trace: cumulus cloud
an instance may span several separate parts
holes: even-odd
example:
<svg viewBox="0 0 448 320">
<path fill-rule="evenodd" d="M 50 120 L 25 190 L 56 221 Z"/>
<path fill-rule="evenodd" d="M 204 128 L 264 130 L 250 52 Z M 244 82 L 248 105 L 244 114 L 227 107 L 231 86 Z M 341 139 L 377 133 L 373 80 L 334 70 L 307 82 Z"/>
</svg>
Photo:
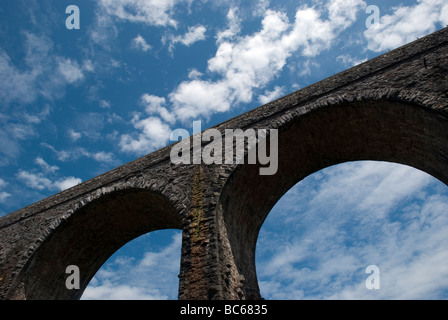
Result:
<svg viewBox="0 0 448 320">
<path fill-rule="evenodd" d="M 89 153 L 88 152 L 87 156 L 90 157 L 99 162 L 106 163 L 112 163 L 116 160 L 111 152 L 107 152 L 99 151 L 101 152 Z"/>
<path fill-rule="evenodd" d="M 391 163 L 364 161 L 334 166 L 313 174 L 290 190 L 273 209 L 261 230 L 257 245 L 257 271 L 262 295 L 268 299 L 438 299 L 448 283 L 448 272 L 445 267 L 448 261 L 448 254 L 444 248 L 448 243 L 445 230 L 448 226 L 448 193 L 445 186 L 422 172 L 412 168 Z M 81 299 L 175 299 L 177 294 L 181 232 L 174 235 L 166 245 L 143 253 L 141 258 L 118 255 L 106 263 L 94 277 L 84 293 Z M 372 263 L 380 268 L 380 290 L 368 290 L 364 284 L 368 276 L 364 269 Z M 379 206 L 371 206 L 374 197 Z M 438 194 L 433 189 L 446 190 Z M 146 245 L 149 239 L 144 239 Z"/>
<path fill-rule="evenodd" d="M 208 117 L 213 114 L 230 110 L 231 106 L 252 101 L 254 89 L 262 88 L 275 78 L 285 65 L 288 58 L 297 53 L 306 56 L 314 56 L 324 49 L 328 48 L 339 32 L 345 29 L 355 21 L 356 14 L 362 6 L 363 1 L 332 1 L 327 9 L 330 17 L 328 21 L 322 18 L 322 12 L 315 8 L 302 7 L 297 10 L 295 16 L 295 21 L 291 23 L 285 13 L 279 11 L 267 10 L 263 18 L 260 30 L 245 36 L 240 35 L 240 25 L 236 9 L 230 9 L 227 16 L 228 22 L 227 28 L 217 33 L 217 50 L 215 56 L 208 61 L 208 73 L 220 75 L 219 80 L 202 80 L 194 79 L 180 83 L 169 95 L 173 110 L 179 120 L 183 121 L 202 116 Z"/>
<path fill-rule="evenodd" d="M 57 149 L 53 146 L 46 143 L 41 143 L 42 146 L 47 148 L 51 150 L 56 156 L 58 160 L 63 162 L 70 161 L 75 161 L 82 157 L 86 157 L 97 161 L 103 163 L 108 163 L 110 164 L 116 162 L 116 160 L 113 154 L 114 153 L 101 151 L 95 152 L 91 152 L 82 147 L 75 147 L 70 149 L 62 150 Z M 74 134 L 77 136 L 77 133 Z"/>
<path fill-rule="evenodd" d="M 205 40 L 205 35 L 206 29 L 203 25 L 199 25 L 197 26 L 189 27 L 187 33 L 186 33 L 182 36 L 174 37 L 172 40 L 173 44 L 179 42 L 186 46 L 189 46 L 198 41 Z"/>
<path fill-rule="evenodd" d="M 26 54 L 23 60 L 24 67 L 16 65 L 11 59 L 7 52 L 0 48 L 0 84 L 3 89 L 0 93 L 0 100 L 7 105 L 13 102 L 18 102 L 24 104 L 28 104 L 34 102 L 37 98 L 42 97 L 49 99 L 59 98 L 64 95 L 65 86 L 82 81 L 84 78 L 83 70 L 88 70 L 92 66 L 85 62 L 82 67 L 75 59 L 63 57 L 53 53 L 53 43 L 49 37 L 45 35 L 40 35 L 29 32 L 23 32 L 24 42 L 23 46 Z"/>
<path fill-rule="evenodd" d="M 144 119 L 141 113 L 134 117 L 132 123 L 135 129 L 140 129 L 141 133 L 122 135 L 120 145 L 122 151 L 144 153 L 165 145 L 169 136 L 170 124 L 179 121 L 186 123 L 199 117 L 210 118 L 213 114 L 225 112 L 242 103 L 248 103 L 252 101 L 255 90 L 263 88 L 279 74 L 286 64 L 288 58 L 295 54 L 306 56 L 312 56 L 329 47 L 339 33 L 355 21 L 356 14 L 365 2 L 359 0 L 333 0 L 323 9 L 311 8 L 304 6 L 296 10 L 294 22 L 290 22 L 285 12 L 270 10 L 265 11 L 259 30 L 244 36 L 240 34 L 241 24 L 237 9 L 231 8 L 227 15 L 227 26 L 217 33 L 216 38 L 217 49 L 215 56 L 208 60 L 207 69 L 210 79 L 204 79 L 203 74 L 195 69 L 194 73 L 189 72 L 189 79 L 182 82 L 168 94 L 167 99 L 144 93 L 141 99 L 145 105 L 149 118 Z M 188 45 L 204 37 L 206 27 L 198 26 L 190 29 L 184 37 L 174 38 L 173 43 L 179 42 Z M 262 103 L 283 93 L 284 89 L 277 86 L 273 91 L 266 91 L 258 97 Z M 330 14 L 328 19 L 322 18 L 325 10 Z"/>
<path fill-rule="evenodd" d="M 230 9 L 227 14 L 227 27 L 225 30 L 219 31 L 216 37 L 217 38 L 217 42 L 218 44 L 223 42 L 227 40 L 228 41 L 235 39 L 235 38 L 241 31 L 241 20 L 239 17 L 237 8 L 230 8 Z M 263 11 L 263 15 L 265 11 Z"/>
<path fill-rule="evenodd" d="M 166 43 L 167 41 L 169 44 L 168 49 L 171 55 L 173 54 L 174 48 L 177 43 L 180 43 L 188 47 L 195 43 L 206 39 L 205 33 L 206 31 L 206 27 L 201 25 L 193 26 L 188 28 L 188 30 L 185 34 L 176 36 L 171 35 L 162 39 L 162 42 Z"/>
<path fill-rule="evenodd" d="M 448 12 L 448 4 L 443 0 L 418 0 L 416 5 L 408 6 L 401 5 L 395 8 L 392 13 L 381 16 L 379 28 L 375 28 L 367 29 L 364 34 L 368 41 L 368 49 L 374 51 L 380 52 L 389 49 L 393 49 L 405 44 L 411 42 L 436 30 L 438 24 L 443 27 L 448 23 L 447 15 L 443 13 Z"/>
<path fill-rule="evenodd" d="M 35 160 L 35 163 L 39 165 L 44 171 L 44 172 L 49 173 L 55 173 L 60 168 L 54 165 L 49 165 L 43 158 L 39 157 L 38 156 Z"/>
<path fill-rule="evenodd" d="M 6 199 L 11 196 L 11 194 L 5 191 L 0 191 L 0 203 L 6 202 L 5 201 Z M 0 190 L 6 186 L 7 184 L 4 180 L 0 178 Z"/>
<path fill-rule="evenodd" d="M 20 180 L 28 187 L 40 191 L 46 190 L 51 191 L 62 191 L 78 184 L 82 182 L 81 178 L 69 177 L 56 178 L 53 174 L 57 167 L 53 166 L 49 166 L 42 158 L 37 158 L 36 163 L 43 167 L 44 172 L 34 172 L 23 170 L 19 170 L 16 176 Z"/>
<path fill-rule="evenodd" d="M 1 203 L 5 202 L 7 198 L 11 196 L 11 194 L 7 192 L 3 191 L 1 191 L 0 194 L 0 203 Z"/>
<path fill-rule="evenodd" d="M 367 58 L 363 59 L 355 58 L 347 54 L 345 54 L 337 57 L 336 59 L 341 62 L 346 66 L 348 67 L 352 67 L 367 61 Z"/>
<path fill-rule="evenodd" d="M 165 121 L 172 124 L 175 120 L 175 116 L 171 113 L 170 113 L 166 107 L 166 100 L 164 97 L 154 96 L 156 95 L 143 94 L 141 97 L 140 102 L 145 108 L 146 113 L 149 115 L 157 115 L 161 117 Z"/>
<path fill-rule="evenodd" d="M 17 178 L 22 181 L 30 188 L 38 190 L 50 189 L 54 186 L 51 180 L 45 177 L 41 173 L 37 174 L 22 170 L 20 170 L 17 175 Z"/>
<path fill-rule="evenodd" d="M 61 191 L 68 189 L 76 185 L 81 183 L 83 181 L 79 178 L 71 177 L 67 177 L 54 182 L 55 187 L 56 187 Z"/>
</svg>

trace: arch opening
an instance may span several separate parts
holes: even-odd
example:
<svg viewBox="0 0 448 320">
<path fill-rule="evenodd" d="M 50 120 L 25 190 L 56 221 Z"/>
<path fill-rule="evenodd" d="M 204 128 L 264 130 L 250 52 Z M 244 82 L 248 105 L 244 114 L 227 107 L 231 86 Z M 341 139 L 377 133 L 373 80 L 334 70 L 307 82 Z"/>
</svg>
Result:
<svg viewBox="0 0 448 320">
<path fill-rule="evenodd" d="M 297 183 L 314 172 L 341 163 L 364 160 L 392 162 L 407 165 L 425 172 L 448 185 L 448 162 L 445 156 L 448 145 L 448 119 L 443 114 L 421 106 L 400 101 L 378 100 L 374 101 L 357 101 L 314 108 L 305 114 L 295 116 L 285 124 L 280 125 L 278 138 L 278 172 L 273 176 L 260 176 L 256 165 L 237 166 L 223 190 L 220 201 L 231 248 L 239 271 L 245 278 L 248 290 L 254 293 L 253 298 L 260 297 L 255 264 L 255 249 L 259 231 L 268 214 L 281 197 Z"/>
<path fill-rule="evenodd" d="M 172 203 L 162 195 L 145 189 L 127 189 L 122 191 L 115 191 L 91 202 L 75 212 L 66 220 L 62 222 L 42 244 L 30 260 L 23 275 L 24 279 L 25 295 L 27 299 L 79 299 L 92 278 L 109 257 L 126 243 L 142 235 L 152 231 L 168 229 L 181 229 L 181 223 L 177 212 Z M 67 274 L 65 269 L 70 265 L 78 266 L 80 281 L 80 289 L 69 289 L 66 285 Z"/>
<path fill-rule="evenodd" d="M 101 267 L 89 283 L 81 298 L 83 300 L 174 300 L 178 298 L 181 245 L 182 231 L 174 229 L 166 229 L 151 232 L 140 236 L 127 243 L 112 255 Z"/>
<path fill-rule="evenodd" d="M 319 171 L 305 178 L 288 191 L 270 212 L 262 226 L 257 242 L 256 261 L 257 274 L 262 296 L 268 299 L 446 299 L 448 291 L 448 256 L 446 231 L 448 227 L 448 187 L 440 181 L 421 171 L 410 167 L 387 162 L 369 161 L 357 161 L 332 166 Z M 374 280 L 368 266 L 377 266 Z"/>
</svg>

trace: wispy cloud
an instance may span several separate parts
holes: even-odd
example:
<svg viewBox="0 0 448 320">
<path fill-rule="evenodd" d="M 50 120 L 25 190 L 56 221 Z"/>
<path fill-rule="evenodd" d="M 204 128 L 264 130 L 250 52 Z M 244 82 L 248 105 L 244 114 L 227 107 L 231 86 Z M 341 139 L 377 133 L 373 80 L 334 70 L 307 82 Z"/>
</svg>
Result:
<svg viewBox="0 0 448 320">
<path fill-rule="evenodd" d="M 35 190 L 41 191 L 45 190 L 52 191 L 61 191 L 69 188 L 78 184 L 82 182 L 81 178 L 69 177 L 57 177 L 56 172 L 60 168 L 54 165 L 49 165 L 42 157 L 36 157 L 35 162 L 42 170 L 35 170 L 31 171 L 25 170 L 19 170 L 16 175 L 17 179 L 21 181 L 28 187 Z"/>
<path fill-rule="evenodd" d="M 148 153 L 166 145 L 168 143 L 171 131 L 170 126 L 157 117 L 150 117 L 142 119 L 137 115 L 132 119 L 132 123 L 137 130 L 141 131 L 141 133 L 135 134 L 125 134 L 121 136 L 120 145 L 122 151 L 140 154 Z"/>
<path fill-rule="evenodd" d="M 101 0 L 99 4 L 105 13 L 120 19 L 138 23 L 142 23 L 154 26 L 166 26 L 177 27 L 177 21 L 171 16 L 175 5 L 182 1 L 176 0 Z"/>
<path fill-rule="evenodd" d="M 293 188 L 276 206 L 267 218 L 269 229 L 262 228 L 257 247 L 257 267 L 262 293 L 266 298 L 275 299 L 427 299 L 437 298 L 439 293 L 448 285 L 448 273 L 443 266 L 448 262 L 448 254 L 444 253 L 448 240 L 443 231 L 448 227 L 448 192 L 434 195 L 433 188 L 441 183 L 418 170 L 389 163 L 373 162 L 356 162 L 328 168 L 309 177 Z M 365 269 L 370 263 L 380 267 L 380 290 L 368 290 L 365 285 L 366 276 Z"/>
<path fill-rule="evenodd" d="M 82 157 L 86 157 L 95 160 L 99 162 L 112 164 L 117 161 L 113 154 L 114 153 L 102 151 L 91 152 L 86 149 L 82 147 L 75 147 L 63 150 L 58 150 L 53 146 L 46 143 L 41 143 L 42 146 L 52 151 L 56 156 L 58 160 L 63 162 L 72 161 L 76 161 Z"/>
<path fill-rule="evenodd" d="M 5 191 L 0 191 L 0 203 L 6 202 L 5 201 L 6 199 L 11 196 L 11 194 Z M 4 188 L 7 184 L 4 180 L 0 178 L 0 190 Z"/>
<path fill-rule="evenodd" d="M 219 75 L 218 80 L 200 80 L 196 79 L 183 82 L 168 95 L 177 119 L 184 121 L 201 116 L 208 117 L 213 114 L 228 111 L 231 107 L 240 103 L 247 103 L 252 100 L 254 90 L 266 86 L 284 67 L 288 58 L 295 54 L 310 56 L 316 55 L 321 50 L 328 48 L 339 32 L 355 21 L 353 17 L 361 7 L 362 1 L 355 1 L 352 5 L 350 10 L 335 10 L 331 7 L 325 9 L 331 11 L 330 20 L 323 20 L 323 12 L 313 8 L 303 7 L 297 10 L 294 23 L 290 23 L 285 13 L 279 11 L 267 10 L 262 21 L 260 30 L 250 35 L 240 36 L 239 20 L 236 15 L 237 11 L 233 9 L 229 10 L 228 17 L 228 27 L 217 35 L 217 50 L 215 56 L 208 61 L 208 70 L 209 74 Z"/>
<path fill-rule="evenodd" d="M 89 300 L 106 299 L 128 300 L 126 299 L 141 300 L 150 300 L 155 299 L 160 300 L 173 299 L 177 299 L 178 281 L 178 277 L 180 262 L 181 232 L 168 232 L 173 235 L 160 250 L 145 251 L 141 259 L 137 259 L 133 257 L 121 256 L 112 257 L 95 276 L 83 294 L 82 299 Z M 151 245 L 152 233 L 146 235 L 145 241 Z"/>
</svg>

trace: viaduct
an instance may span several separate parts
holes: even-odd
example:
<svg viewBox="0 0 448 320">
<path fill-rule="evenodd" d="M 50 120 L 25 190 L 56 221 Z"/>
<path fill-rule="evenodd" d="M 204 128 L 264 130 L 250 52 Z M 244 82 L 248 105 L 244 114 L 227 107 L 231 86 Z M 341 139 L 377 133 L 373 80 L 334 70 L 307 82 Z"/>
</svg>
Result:
<svg viewBox="0 0 448 320">
<path fill-rule="evenodd" d="M 292 186 L 307 176 L 326 167 L 343 162 L 361 160 L 387 161 L 409 165 L 424 171 L 448 185 L 448 28 L 444 28 L 425 37 L 215 126 L 217 130 L 259 128 L 278 129 L 278 171 L 273 175 L 260 175 L 258 164 L 175 164 L 170 161 L 170 145 L 55 195 L 0 218 L 0 299 L 79 299 L 94 274 L 111 255 L 127 242 L 145 233 L 162 229 L 182 229 L 182 243 L 178 299 L 261 299 L 255 267 L 255 248 L 259 229 L 273 206 Z M 81 288 L 69 290 L 65 285 L 67 265 L 79 266 Z"/>
</svg>

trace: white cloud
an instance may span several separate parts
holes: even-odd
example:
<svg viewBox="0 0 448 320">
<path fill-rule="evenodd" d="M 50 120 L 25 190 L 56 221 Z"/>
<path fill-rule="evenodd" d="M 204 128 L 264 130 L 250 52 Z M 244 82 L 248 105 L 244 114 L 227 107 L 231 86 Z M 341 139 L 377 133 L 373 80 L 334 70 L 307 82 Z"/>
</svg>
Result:
<svg viewBox="0 0 448 320">
<path fill-rule="evenodd" d="M 448 5 L 445 0 L 418 0 L 414 6 L 400 6 L 396 8 L 393 13 L 381 16 L 379 29 L 372 28 L 365 31 L 364 34 L 368 41 L 368 49 L 374 51 L 380 52 L 388 49 L 392 49 L 413 41 L 430 33 L 436 30 L 437 25 L 445 26 L 448 20 L 447 15 L 442 14 L 448 12 Z"/>
<path fill-rule="evenodd" d="M 174 112 L 177 118 L 185 122 L 200 115 L 207 117 L 214 113 L 227 111 L 230 107 L 229 97 L 231 93 L 228 85 L 224 82 L 212 82 L 200 80 L 184 81 L 172 92 L 170 93 L 169 98 L 174 106 Z"/>
<path fill-rule="evenodd" d="M 102 152 L 98 152 L 90 154 L 89 156 L 95 160 L 99 162 L 107 163 L 111 163 L 115 161 L 114 158 L 113 154 L 110 152 L 104 152 L 100 151 Z"/>
<path fill-rule="evenodd" d="M 201 25 L 196 25 L 198 26 L 193 26 L 188 28 L 188 30 L 184 35 L 180 36 L 176 36 L 170 35 L 172 36 L 164 37 L 162 40 L 163 43 L 169 42 L 169 46 L 168 49 L 171 55 L 173 52 L 174 48 L 177 43 L 180 43 L 188 47 L 195 43 L 199 41 L 205 40 L 206 36 L 205 35 L 206 29 L 205 27 Z"/>
<path fill-rule="evenodd" d="M 68 189 L 76 185 L 81 183 L 83 181 L 79 178 L 71 177 L 67 177 L 54 182 L 55 187 L 56 187 L 61 191 Z"/>
<path fill-rule="evenodd" d="M 111 52 L 111 45 L 118 35 L 118 29 L 113 20 L 113 13 L 111 16 L 101 5 L 96 12 L 96 19 L 94 24 L 88 29 L 88 33 L 89 37 L 93 44 L 100 45 L 105 52 Z"/>
<path fill-rule="evenodd" d="M 169 26 L 176 27 L 178 23 L 173 19 L 172 14 L 174 7 L 179 1 L 177 0 L 102 0 L 98 3 L 104 11 L 108 14 L 116 17 L 120 19 L 156 26 Z"/>
<path fill-rule="evenodd" d="M 8 130 L 10 134 L 10 138 L 21 140 L 24 140 L 35 135 L 35 131 L 34 127 L 28 124 L 24 124 L 19 123 L 15 124 L 8 124 L 8 126 L 7 130 Z"/>
<path fill-rule="evenodd" d="M 49 173 L 55 173 L 60 168 L 54 165 L 49 165 L 45 160 L 40 157 L 38 157 L 35 159 L 35 163 L 39 165 L 44 171 L 44 172 Z"/>
<path fill-rule="evenodd" d="M 214 113 L 228 111 L 231 106 L 241 103 L 249 103 L 252 99 L 254 90 L 263 87 L 278 75 L 285 65 L 288 58 L 297 53 L 307 56 L 316 56 L 322 49 L 327 49 L 335 38 L 337 34 L 354 22 L 356 14 L 362 6 L 363 1 L 353 1 L 345 2 L 337 1 L 329 8 L 331 20 L 322 20 L 320 11 L 314 8 L 303 7 L 297 10 L 294 23 L 290 23 L 285 13 L 271 10 L 267 10 L 262 21 L 262 28 L 251 35 L 239 36 L 240 28 L 236 9 L 231 9 L 228 13 L 228 28 L 217 35 L 217 50 L 215 56 L 208 61 L 208 71 L 220 75 L 221 79 L 213 81 L 195 79 L 183 82 L 168 95 L 176 116 L 179 120 L 184 121 L 201 116 L 207 117 Z M 335 6 L 345 4 L 341 7 Z"/>
<path fill-rule="evenodd" d="M 260 95 L 259 98 L 259 102 L 263 104 L 265 104 L 270 102 L 284 95 L 285 87 L 275 86 L 274 90 L 270 91 L 266 90 L 264 95 Z"/>
<path fill-rule="evenodd" d="M 141 115 L 136 115 L 132 122 L 135 128 L 144 131 L 136 137 L 128 134 L 121 136 L 120 146 L 124 151 L 141 153 L 152 151 L 156 148 L 164 146 L 170 136 L 164 132 L 169 130 L 169 126 L 164 122 L 173 123 L 178 119 L 184 123 L 199 117 L 209 118 L 212 114 L 229 111 L 235 105 L 251 102 L 255 89 L 263 88 L 276 77 L 286 64 L 288 58 L 297 53 L 307 56 L 314 56 L 324 49 L 328 48 L 336 36 L 335 32 L 340 32 L 354 22 L 356 14 L 365 2 L 359 0 L 333 1 L 329 9 L 331 20 L 322 20 L 322 13 L 314 8 L 303 7 L 297 10 L 294 23 L 290 23 L 286 14 L 278 11 L 267 10 L 263 17 L 260 30 L 250 35 L 240 36 L 240 20 L 237 15 L 237 9 L 231 8 L 227 15 L 228 28 L 217 33 L 217 50 L 215 56 L 208 60 L 208 73 L 217 75 L 216 80 L 199 80 L 199 70 L 189 74 L 189 80 L 184 81 L 168 94 L 170 110 L 165 106 L 168 104 L 165 98 L 144 94 L 141 99 L 145 105 L 150 118 L 142 119 Z M 205 26 L 192 27 L 184 37 L 173 38 L 172 43 L 181 42 L 187 45 L 204 37 Z M 265 101 L 277 96 L 283 89 L 278 87 L 272 92 L 267 91 L 258 98 Z M 162 117 L 156 121 L 155 115 Z"/>
<path fill-rule="evenodd" d="M 166 107 L 165 108 L 166 103 L 166 99 L 164 97 L 154 96 L 156 95 L 143 94 L 141 97 L 140 102 L 145 108 L 145 110 L 148 115 L 158 115 L 165 121 L 172 124 L 175 120 L 174 114 L 170 113 Z"/>
<path fill-rule="evenodd" d="M 91 60 L 89 59 L 85 59 L 84 61 L 83 59 L 83 64 L 82 69 L 83 69 L 89 72 L 93 72 L 95 69 Z"/>
<path fill-rule="evenodd" d="M 11 194 L 5 191 L 1 191 L 0 194 L 0 203 L 6 202 L 5 201 L 6 199 L 11 196 Z M 4 180 L 0 178 L 0 189 L 5 187 L 8 184 Z"/>
<path fill-rule="evenodd" d="M 365 9 L 367 5 L 366 2 L 358 0 L 332 0 L 328 2 L 327 6 L 329 13 L 329 18 L 333 25 L 337 28 L 344 29 L 348 27 L 356 21 L 356 16 L 358 11 Z"/>
<path fill-rule="evenodd" d="M 345 54 L 337 57 L 336 59 L 341 62 L 346 66 L 348 67 L 352 67 L 367 61 L 367 58 L 363 59 L 356 58 L 351 56 L 347 54 Z"/>
<path fill-rule="evenodd" d="M 440 13 L 439 19 L 441 22 L 442 26 L 448 26 L 448 4 L 445 4 L 442 9 Z"/>
<path fill-rule="evenodd" d="M 163 266 L 167 272 L 171 272 L 176 271 L 180 268 L 178 263 L 181 241 L 181 233 L 175 233 L 172 238 L 172 242 L 165 247 L 160 250 L 161 251 L 155 252 L 149 251 L 144 254 L 142 259 L 138 262 L 137 266 L 140 270 L 144 271 L 146 268 L 155 267 L 159 268 Z M 173 260 L 177 262 L 173 263 Z"/>
<path fill-rule="evenodd" d="M 155 299 L 160 300 L 173 299 L 177 299 L 178 277 L 180 262 L 181 240 L 181 232 L 176 231 L 166 245 L 159 250 L 148 251 L 144 253 L 142 259 L 131 258 L 124 256 L 119 256 L 106 263 L 97 273 L 84 292 L 81 299 L 86 300 L 94 300 L 98 299 L 105 300 L 125 300 L 129 299 L 140 300 L 151 300 Z M 151 241 L 151 232 L 149 235 L 149 241 Z M 151 245 L 151 243 L 146 242 L 146 245 Z"/>
<path fill-rule="evenodd" d="M 51 189 L 53 185 L 52 181 L 45 177 L 41 174 L 35 174 L 27 171 L 21 170 L 20 170 L 17 175 L 18 179 L 23 181 L 30 188 L 38 190 Z"/>
<path fill-rule="evenodd" d="M 73 142 L 75 142 L 81 138 L 82 137 L 82 133 L 81 132 L 77 132 L 72 129 L 69 129 L 68 132 L 68 134 L 70 138 Z"/>
<path fill-rule="evenodd" d="M 17 178 L 25 183 L 29 188 L 41 191 L 45 190 L 54 191 L 56 190 L 61 191 L 71 187 L 82 182 L 82 180 L 78 178 L 72 177 L 67 177 L 58 179 L 55 181 L 53 181 L 48 178 L 42 173 L 35 173 L 23 170 L 19 170 L 17 174 Z"/>
<path fill-rule="evenodd" d="M 169 298 L 165 295 L 160 293 L 156 290 L 152 291 L 144 287 L 124 285 L 115 285 L 107 282 L 99 286 L 89 286 L 83 294 L 82 299 L 85 300 L 165 300 Z"/>
<path fill-rule="evenodd" d="M 11 196 L 11 194 L 7 192 L 3 191 L 1 192 L 0 193 L 0 203 L 6 202 L 5 201 L 6 199 Z"/>
<path fill-rule="evenodd" d="M 144 93 L 140 99 L 140 104 L 144 106 L 147 117 L 145 117 L 140 113 L 135 114 L 131 122 L 132 122 L 133 126 L 141 133 L 127 134 L 122 135 L 119 145 L 122 151 L 138 154 L 146 154 L 166 145 L 168 143 L 171 131 L 169 123 L 175 123 L 175 116 L 166 109 L 166 98 Z"/>
<path fill-rule="evenodd" d="M 111 106 L 109 101 L 103 100 L 99 100 L 99 104 L 101 108 L 110 108 Z"/>
<path fill-rule="evenodd" d="M 50 109 L 49 105 L 45 105 L 42 110 L 42 111 L 36 114 L 32 114 L 26 113 L 24 115 L 26 122 L 30 124 L 38 124 L 40 123 L 47 118 L 50 113 Z"/>
<path fill-rule="evenodd" d="M 138 36 L 132 39 L 132 46 L 135 48 L 140 49 L 145 52 L 151 49 L 151 45 L 149 45 L 143 37 L 139 34 Z"/>
<path fill-rule="evenodd" d="M 73 61 L 69 58 L 65 59 L 60 59 L 58 63 L 58 70 L 62 75 L 66 81 L 70 84 L 84 79 L 84 75 L 82 71 L 82 69 L 76 61 Z"/>
</svg>

